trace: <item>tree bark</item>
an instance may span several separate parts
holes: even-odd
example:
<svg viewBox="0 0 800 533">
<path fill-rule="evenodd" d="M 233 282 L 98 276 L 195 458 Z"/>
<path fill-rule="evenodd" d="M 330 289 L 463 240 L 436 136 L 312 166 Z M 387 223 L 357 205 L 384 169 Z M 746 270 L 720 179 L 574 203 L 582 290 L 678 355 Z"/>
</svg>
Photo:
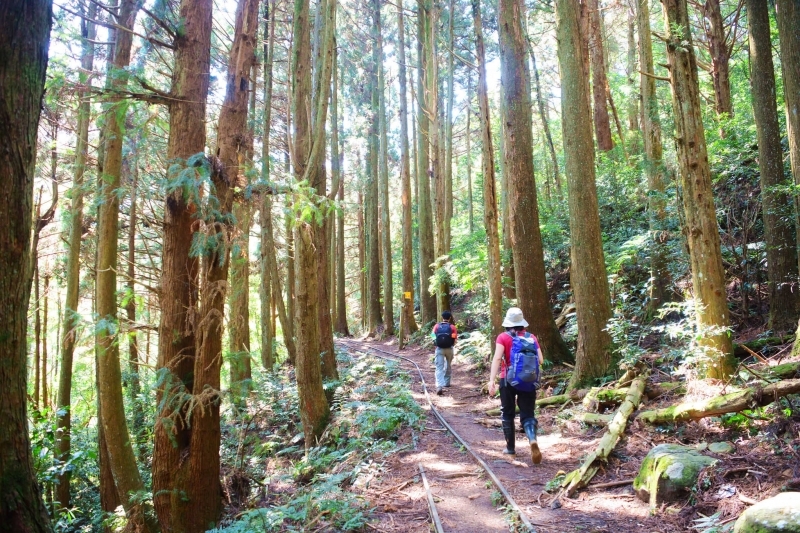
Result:
<svg viewBox="0 0 800 533">
<path fill-rule="evenodd" d="M 69 215 L 69 248 L 66 267 L 66 291 L 61 356 L 61 369 L 56 407 L 58 413 L 56 434 L 57 440 L 58 458 L 65 462 L 70 453 L 71 431 L 71 398 L 73 359 L 77 336 L 77 329 L 80 319 L 78 312 L 80 277 L 80 251 L 83 229 L 83 180 L 88 154 L 88 131 L 91 118 L 91 110 L 88 89 L 90 84 L 89 73 L 93 70 L 96 27 L 92 20 L 96 17 L 97 5 L 90 1 L 86 7 L 87 19 L 81 22 L 82 51 L 79 78 L 81 87 L 78 91 L 78 121 L 76 131 L 75 163 Z M 70 472 L 65 470 L 59 477 L 57 498 L 62 508 L 70 508 Z"/>
<path fill-rule="evenodd" d="M 668 250 L 666 246 L 667 236 L 666 215 L 665 174 L 663 158 L 662 131 L 658 108 L 654 75 L 654 67 L 650 21 L 649 0 L 636 1 L 636 20 L 639 37 L 640 77 L 640 85 L 642 105 L 642 124 L 645 155 L 644 165 L 647 178 L 648 196 L 648 216 L 651 235 L 650 248 L 650 278 L 648 312 L 652 317 L 663 303 L 667 301 L 670 278 L 667 262 Z"/>
<path fill-rule="evenodd" d="M 417 100 L 418 146 L 417 150 L 418 164 L 418 213 L 420 300 L 420 315 L 422 328 L 437 320 L 437 304 L 435 296 L 430 293 L 430 279 L 433 274 L 432 265 L 436 259 L 434 249 L 433 217 L 431 199 L 431 160 L 434 156 L 430 147 L 429 138 L 433 129 L 430 118 L 431 111 L 428 107 L 427 92 L 430 85 L 430 70 L 428 66 L 429 58 L 423 51 L 426 41 L 430 43 L 433 33 L 429 12 L 432 8 L 429 0 L 417 0 L 418 14 L 418 59 Z"/>
<path fill-rule="evenodd" d="M 539 113 L 547 145 L 548 153 L 550 157 L 554 182 L 557 196 L 562 198 L 562 188 L 558 162 L 552 137 L 549 125 L 548 113 L 545 99 L 542 92 L 538 68 L 534 51 L 532 44 L 528 41 L 531 59 L 532 72 L 537 102 L 537 109 Z"/>
<path fill-rule="evenodd" d="M 306 449 L 316 445 L 329 420 L 330 410 L 323 388 L 320 358 L 321 347 L 319 326 L 318 259 L 315 248 L 323 228 L 317 222 L 298 219 L 295 224 L 296 265 L 296 298 L 295 321 L 301 334 L 297 338 L 296 378 Z M 294 123 L 293 156 L 295 177 L 298 182 L 306 180 L 319 194 L 321 177 L 319 171 L 324 153 L 324 134 L 327 111 L 327 90 L 330 86 L 330 74 L 336 1 L 327 0 L 324 31 L 326 35 L 324 41 L 329 49 L 323 54 L 326 72 L 320 75 L 320 87 L 313 102 L 311 96 L 311 44 L 308 0 L 296 0 L 294 8 L 292 72 L 292 112 Z"/>
<path fill-rule="evenodd" d="M 557 362 L 571 361 L 571 355 L 557 328 L 550 308 L 546 281 L 542 239 L 539 226 L 538 202 L 534 175 L 533 156 L 530 78 L 527 60 L 528 52 L 527 41 L 521 23 L 526 17 L 523 3 L 518 0 L 500 0 L 498 16 L 499 25 L 502 93 L 505 109 L 505 119 L 503 123 L 505 169 L 508 176 L 508 199 L 517 297 L 520 307 L 531 324 L 530 328 L 539 339 L 543 352 L 548 359 Z"/>
<path fill-rule="evenodd" d="M 229 281 L 230 291 L 229 303 L 230 313 L 229 326 L 230 354 L 230 389 L 234 403 L 242 407 L 248 393 L 249 383 L 252 379 L 252 366 L 250 352 L 249 275 L 249 236 L 251 224 L 250 206 L 243 203 L 236 203 L 231 210 L 236 224 L 232 229 L 230 271 Z"/>
<path fill-rule="evenodd" d="M 707 377 L 724 379 L 736 369 L 732 357 L 732 342 L 728 331 L 730 324 L 726 298 L 725 276 L 722 264 L 719 235 L 711 185 L 710 171 L 700 105 L 696 60 L 692 43 L 686 0 L 662 0 L 665 14 L 665 27 L 668 32 L 667 51 L 672 91 L 677 153 L 683 188 L 683 200 L 685 216 L 685 230 L 689 247 L 694 295 L 696 302 L 696 320 L 702 336 L 701 346 L 706 350 L 709 359 L 705 369 Z"/>
<path fill-rule="evenodd" d="M 97 269 L 97 315 L 100 322 L 96 327 L 96 339 L 98 355 L 99 389 L 102 405 L 102 416 L 99 421 L 103 426 L 110 466 L 119 495 L 131 527 L 144 531 L 155 531 L 155 524 L 148 516 L 148 509 L 134 495 L 144 489 L 132 446 L 124 409 L 118 337 L 119 329 L 117 295 L 119 200 L 118 190 L 121 182 L 122 150 L 127 104 L 119 97 L 112 97 L 106 112 L 106 120 L 103 133 L 105 153 L 101 170 L 101 201 L 98 220 Z M 117 74 L 108 81 L 112 92 L 124 90 L 127 85 L 127 75 L 123 73 L 130 63 L 132 36 L 130 32 L 119 30 L 117 34 L 112 69 Z M 133 29 L 139 6 L 135 0 L 123 0 L 120 5 L 118 19 L 122 28 Z"/>
<path fill-rule="evenodd" d="M 193 393 L 198 376 L 195 375 L 197 318 L 196 313 L 198 297 L 198 257 L 190 253 L 198 196 L 185 195 L 177 190 L 168 194 L 165 204 L 161 290 L 161 316 L 159 328 L 159 351 L 157 367 L 168 375 L 157 395 L 159 404 L 163 406 L 156 422 L 153 461 L 153 482 L 154 504 L 162 531 L 188 531 L 187 507 L 197 505 L 187 491 L 191 446 L 194 428 L 183 422 L 187 406 L 182 396 Z M 169 181 L 177 181 L 183 178 L 197 183 L 206 141 L 206 102 L 209 85 L 210 55 L 210 39 L 212 23 L 212 0 L 182 0 L 179 9 L 184 31 L 175 41 L 175 59 L 171 93 L 175 99 L 170 105 L 170 122 L 167 152 Z M 212 503 L 210 508 L 199 510 L 195 516 L 206 524 L 216 520 L 220 503 Z M 213 491 L 218 484 L 218 472 L 196 488 Z"/>
<path fill-rule="evenodd" d="M 402 273 L 403 301 L 400 318 L 400 327 L 399 337 L 401 345 L 407 336 L 418 330 L 414 313 L 414 286 L 412 208 L 411 174 L 409 148 L 408 125 L 407 72 L 405 42 L 405 30 L 402 0 L 398 0 L 398 35 L 396 44 L 399 60 L 400 94 L 400 113 L 401 131 L 400 135 L 401 153 L 401 166 L 400 170 L 402 217 Z"/>
<path fill-rule="evenodd" d="M 479 75 L 477 91 L 479 105 L 482 148 L 483 194 L 484 200 L 484 224 L 487 235 L 487 252 L 491 337 L 489 345 L 490 350 L 494 344 L 494 340 L 502 331 L 502 282 L 497 204 L 496 181 L 494 163 L 494 150 L 492 141 L 490 113 L 487 87 L 485 49 L 483 35 L 480 0 L 472 0 L 471 4 L 475 36 L 476 53 Z"/>
<path fill-rule="evenodd" d="M 338 186 L 337 194 L 340 206 L 336 218 L 337 229 L 336 236 L 336 296 L 335 300 L 336 312 L 336 322 L 335 331 L 343 336 L 349 336 L 346 303 L 345 280 L 345 242 L 344 205 L 344 181 L 342 175 L 343 150 L 340 150 L 338 101 L 339 85 L 338 51 L 334 49 L 332 101 L 332 122 L 331 139 L 332 169 L 334 181 Z"/>
<path fill-rule="evenodd" d="M 723 18 L 721 12 L 721 0 L 707 0 L 704 6 L 704 16 L 708 19 L 710 26 L 707 31 L 707 35 L 712 63 L 711 73 L 715 96 L 715 107 L 718 115 L 733 115 L 730 81 L 730 70 L 729 66 L 731 50 L 727 42 Z"/>
<path fill-rule="evenodd" d="M 588 30 L 589 56 L 591 65 L 594 127 L 598 151 L 606 152 L 612 150 L 614 146 L 612 137 L 606 92 L 607 80 L 605 56 L 601 28 L 601 14 L 598 0 L 585 0 L 588 17 Z"/>
<path fill-rule="evenodd" d="M 372 18 L 371 37 L 373 44 L 372 60 L 369 67 L 368 80 L 371 101 L 370 105 L 371 115 L 368 133 L 368 141 L 367 180 L 365 188 L 365 228 L 367 287 L 367 330 L 370 335 L 377 335 L 379 326 L 383 324 L 381 303 L 379 214 L 380 148 L 380 105 L 378 72 L 381 67 L 378 43 L 380 33 L 378 28 L 380 24 L 379 1 L 373 0 L 370 3 L 370 14 Z"/>
<path fill-rule="evenodd" d="M 379 60 L 377 65 L 379 108 L 379 124 L 380 144 L 379 157 L 380 161 L 379 174 L 380 208 L 381 218 L 381 243 L 383 290 L 383 313 L 386 335 L 394 335 L 393 285 L 391 236 L 390 217 L 388 163 L 389 148 L 387 134 L 387 124 L 388 120 L 386 107 L 383 42 L 383 31 L 380 13 L 380 0 L 376 0 L 375 20 L 377 35 L 377 52 Z"/>
<path fill-rule="evenodd" d="M 275 331 L 272 326 L 272 311 L 273 299 L 282 299 L 280 290 L 274 291 L 269 257 L 275 261 L 275 248 L 272 242 L 273 229 L 272 218 L 272 195 L 264 194 L 261 199 L 260 214 L 261 241 L 260 258 L 260 285 L 259 289 L 261 313 L 260 319 L 261 331 L 261 365 L 268 371 L 272 371 L 275 364 L 275 356 L 274 345 Z M 268 183 L 271 177 L 270 144 L 272 105 L 275 28 L 275 2 L 267 0 L 264 4 L 264 109 L 261 163 L 261 179 Z"/>
<path fill-rule="evenodd" d="M 775 190 L 785 184 L 784 168 L 777 109 L 775 81 L 771 44 L 769 10 L 767 3 L 762 0 L 746 0 L 749 35 L 752 97 L 758 144 L 763 223 L 766 246 L 769 295 L 769 328 L 777 333 L 790 330 L 796 317 L 797 296 L 793 291 L 793 282 L 797 277 L 797 260 L 791 220 L 781 212 L 790 202 L 789 194 Z"/>
<path fill-rule="evenodd" d="M 583 49 L 579 32 L 579 7 L 576 0 L 557 0 L 557 38 L 562 87 L 562 124 L 566 171 L 569 193 L 569 211 L 571 240 L 571 284 L 574 292 L 578 325 L 578 339 L 575 370 L 569 384 L 571 389 L 604 375 L 610 362 L 611 339 L 605 327 L 612 314 L 601 238 L 595 177 L 595 161 L 591 131 L 591 117 L 588 98 L 588 83 L 583 66 Z"/>
</svg>

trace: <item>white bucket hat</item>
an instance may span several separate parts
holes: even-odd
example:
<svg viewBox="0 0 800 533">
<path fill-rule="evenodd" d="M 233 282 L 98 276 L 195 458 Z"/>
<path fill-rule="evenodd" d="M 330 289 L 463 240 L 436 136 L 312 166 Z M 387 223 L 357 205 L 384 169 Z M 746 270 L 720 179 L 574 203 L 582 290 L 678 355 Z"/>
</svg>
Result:
<svg viewBox="0 0 800 533">
<path fill-rule="evenodd" d="M 502 327 L 514 327 L 521 326 L 526 327 L 530 324 L 524 319 L 522 310 L 517 307 L 510 307 L 507 312 L 505 318 L 502 323 Z"/>
</svg>

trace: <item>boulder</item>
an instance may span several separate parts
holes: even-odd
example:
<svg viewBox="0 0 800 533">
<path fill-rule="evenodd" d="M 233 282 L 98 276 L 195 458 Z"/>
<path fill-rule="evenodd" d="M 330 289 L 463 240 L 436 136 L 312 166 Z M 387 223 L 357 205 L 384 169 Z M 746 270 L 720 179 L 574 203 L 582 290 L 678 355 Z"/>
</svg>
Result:
<svg viewBox="0 0 800 533">
<path fill-rule="evenodd" d="M 786 492 L 762 501 L 750 507 L 741 514 L 734 526 L 734 533 L 795 533 L 800 532 L 800 492 Z"/>
<path fill-rule="evenodd" d="M 717 461 L 700 453 L 695 448 L 672 444 L 662 444 L 653 448 L 646 456 L 634 481 L 633 487 L 638 497 L 649 504 L 654 508 L 666 502 L 673 502 L 686 496 L 695 484 L 701 471 L 705 468 L 714 465 Z"/>
<path fill-rule="evenodd" d="M 708 445 L 708 451 L 718 454 L 726 454 L 735 452 L 735 447 L 732 443 L 723 441 L 724 442 L 715 442 Z"/>
</svg>

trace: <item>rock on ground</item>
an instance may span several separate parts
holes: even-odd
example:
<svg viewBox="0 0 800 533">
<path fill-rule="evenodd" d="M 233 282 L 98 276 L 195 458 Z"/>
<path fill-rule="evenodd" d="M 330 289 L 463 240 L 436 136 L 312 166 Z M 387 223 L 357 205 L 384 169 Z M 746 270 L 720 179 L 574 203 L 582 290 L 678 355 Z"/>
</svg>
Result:
<svg viewBox="0 0 800 533">
<path fill-rule="evenodd" d="M 701 471 L 705 468 L 715 464 L 716 460 L 702 454 L 694 448 L 672 444 L 662 444 L 653 448 L 644 459 L 633 485 L 638 497 L 642 500 L 649 503 L 654 508 L 664 503 L 673 502 L 685 496 L 695 484 Z"/>
<path fill-rule="evenodd" d="M 800 492 L 785 492 L 756 504 L 744 511 L 735 523 L 733 533 L 800 533 Z"/>
</svg>

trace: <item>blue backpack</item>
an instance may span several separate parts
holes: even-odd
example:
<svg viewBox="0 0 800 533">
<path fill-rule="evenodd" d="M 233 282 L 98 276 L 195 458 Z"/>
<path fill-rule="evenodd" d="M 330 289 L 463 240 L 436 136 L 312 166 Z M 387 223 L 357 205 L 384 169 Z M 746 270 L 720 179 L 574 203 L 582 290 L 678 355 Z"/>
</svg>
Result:
<svg viewBox="0 0 800 533">
<path fill-rule="evenodd" d="M 510 364 L 507 370 L 506 377 L 506 383 L 520 391 L 527 392 L 535 391 L 538 388 L 540 371 L 538 353 L 538 344 L 534 338 L 526 332 L 523 337 L 519 336 L 514 332 L 510 332 L 512 339 L 512 344 L 511 353 L 509 357 Z"/>
</svg>

